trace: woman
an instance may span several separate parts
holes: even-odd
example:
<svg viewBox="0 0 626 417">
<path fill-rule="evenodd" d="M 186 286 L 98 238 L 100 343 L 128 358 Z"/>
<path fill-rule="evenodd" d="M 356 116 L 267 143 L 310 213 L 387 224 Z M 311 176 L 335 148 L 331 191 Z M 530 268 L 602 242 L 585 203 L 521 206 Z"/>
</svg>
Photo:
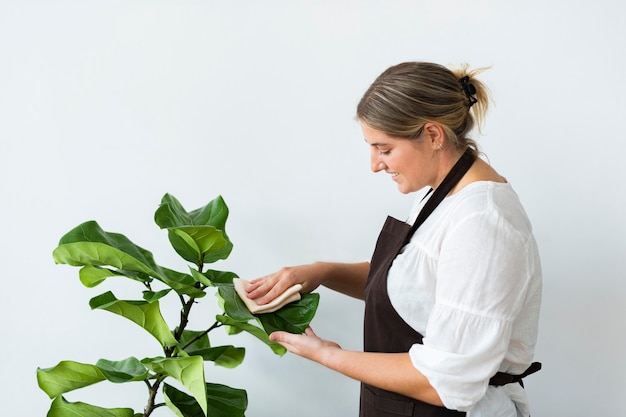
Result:
<svg viewBox="0 0 626 417">
<path fill-rule="evenodd" d="M 310 328 L 301 336 L 278 331 L 269 337 L 295 353 L 362 382 L 360 417 L 405 416 L 529 416 L 529 409 L 521 378 L 541 368 L 532 361 L 536 341 L 541 294 L 541 274 L 539 256 L 528 219 L 511 185 L 486 162 L 478 157 L 477 144 L 468 136 L 473 127 L 482 123 L 489 103 L 488 89 L 465 67 L 454 71 L 433 63 L 411 62 L 393 66 L 381 74 L 365 93 L 358 106 L 356 115 L 371 151 L 371 170 L 390 174 L 402 194 L 416 192 L 416 202 L 407 223 L 388 218 L 379 237 L 371 262 L 348 264 L 322 262 L 287 268 L 253 281 L 247 296 L 260 304 L 266 304 L 294 284 L 302 284 L 302 292 L 311 292 L 321 285 L 365 301 L 364 352 L 346 351 L 335 343 L 320 338 Z"/>
</svg>

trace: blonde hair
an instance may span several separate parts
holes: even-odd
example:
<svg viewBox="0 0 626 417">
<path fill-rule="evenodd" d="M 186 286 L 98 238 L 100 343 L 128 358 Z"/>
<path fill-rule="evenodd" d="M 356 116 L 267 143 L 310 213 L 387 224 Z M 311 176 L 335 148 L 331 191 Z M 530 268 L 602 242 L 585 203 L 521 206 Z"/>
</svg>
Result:
<svg viewBox="0 0 626 417">
<path fill-rule="evenodd" d="M 423 126 L 430 121 L 441 125 L 448 140 L 460 151 L 471 149 L 475 155 L 479 153 L 477 143 L 468 136 L 476 124 L 479 132 L 484 122 L 490 100 L 490 93 L 486 86 L 474 77 L 487 68 L 469 70 L 467 63 L 456 69 L 449 69 L 441 65 L 427 62 L 406 62 L 391 67 L 381 73 L 364 94 L 357 107 L 357 119 L 373 128 L 395 137 L 414 139 L 421 134 Z M 461 80 L 465 77 L 470 87 L 463 88 Z"/>
</svg>

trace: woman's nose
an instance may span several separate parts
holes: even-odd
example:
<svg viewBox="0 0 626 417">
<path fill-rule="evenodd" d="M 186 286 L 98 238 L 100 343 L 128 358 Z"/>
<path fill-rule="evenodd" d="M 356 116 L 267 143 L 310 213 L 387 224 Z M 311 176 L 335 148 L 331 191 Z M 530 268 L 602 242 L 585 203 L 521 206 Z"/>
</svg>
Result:
<svg viewBox="0 0 626 417">
<path fill-rule="evenodd" d="M 384 163 L 379 159 L 378 155 L 378 151 L 374 148 L 371 152 L 371 170 L 375 173 L 380 171 L 384 169 Z"/>
</svg>

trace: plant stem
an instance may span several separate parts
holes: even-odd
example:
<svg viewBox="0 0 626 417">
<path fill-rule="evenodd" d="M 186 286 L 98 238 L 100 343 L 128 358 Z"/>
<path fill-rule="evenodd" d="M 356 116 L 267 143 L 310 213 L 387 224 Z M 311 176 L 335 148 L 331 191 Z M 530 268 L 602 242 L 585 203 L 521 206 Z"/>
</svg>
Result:
<svg viewBox="0 0 626 417">
<path fill-rule="evenodd" d="M 195 336 L 195 337 L 182 347 L 183 350 L 204 336 L 209 333 L 213 329 L 221 327 L 223 323 L 216 321 L 211 327 Z"/>
<path fill-rule="evenodd" d="M 180 314 L 180 322 L 174 334 L 175 340 L 179 341 L 188 323 L 188 319 L 190 311 L 192 307 L 195 302 L 195 298 L 192 297 L 185 303 L 181 296 L 181 302 L 183 303 L 183 307 Z M 166 357 L 171 357 L 175 349 L 174 345 L 171 347 L 167 347 L 165 350 Z"/>
<path fill-rule="evenodd" d="M 179 342 L 188 323 L 190 311 L 195 301 L 195 297 L 191 297 L 185 302 L 184 296 L 180 295 L 180 301 L 183 306 L 180 313 L 180 322 L 174 334 L 175 339 Z M 166 377 L 165 375 L 157 374 L 154 384 L 150 385 L 148 381 L 147 383 L 149 387 L 149 395 L 148 402 L 144 411 L 143 417 L 149 417 L 155 408 L 155 400 L 160 384 Z M 170 358 L 174 353 L 176 348 L 175 346 L 165 347 L 165 357 Z M 207 330 L 205 334 L 217 327 L 221 326 L 221 323 L 216 322 Z M 199 265 L 198 269 L 201 274 L 202 271 L 202 265 Z"/>
<path fill-rule="evenodd" d="M 160 384 L 165 377 L 159 374 L 156 378 L 154 384 L 150 386 L 148 402 L 144 410 L 143 417 L 147 417 L 151 415 L 155 408 L 155 400 Z"/>
</svg>

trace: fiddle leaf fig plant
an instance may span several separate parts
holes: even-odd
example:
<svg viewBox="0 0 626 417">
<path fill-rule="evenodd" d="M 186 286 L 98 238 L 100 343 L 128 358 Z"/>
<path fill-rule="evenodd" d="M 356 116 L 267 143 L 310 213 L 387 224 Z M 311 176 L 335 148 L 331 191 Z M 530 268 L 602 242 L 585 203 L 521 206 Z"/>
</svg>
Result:
<svg viewBox="0 0 626 417">
<path fill-rule="evenodd" d="M 229 335 L 247 332 L 268 346 L 275 354 L 282 356 L 287 352 L 282 346 L 269 340 L 269 334 L 277 329 L 302 334 L 313 318 L 319 303 L 319 294 L 305 294 L 300 301 L 292 303 L 273 313 L 253 315 L 234 290 L 233 281 L 237 276 L 234 272 L 205 269 L 206 265 L 228 257 L 234 247 L 225 230 L 229 211 L 223 199 L 218 197 L 199 209 L 188 212 L 175 197 L 166 193 L 154 215 L 155 224 L 167 231 L 169 241 L 175 252 L 189 264 L 189 271 L 181 272 L 166 268 L 156 263 L 151 252 L 135 244 L 124 235 L 105 231 L 94 220 L 82 223 L 63 236 L 53 254 L 55 263 L 79 267 L 79 281 L 88 288 L 99 287 L 109 278 L 127 278 L 129 285 L 137 285 L 140 289 L 137 299 L 127 300 L 118 299 L 112 291 L 106 291 L 93 297 L 89 302 L 91 309 L 105 310 L 132 321 L 152 336 L 163 350 L 161 356 L 140 358 L 140 347 L 132 346 L 135 356 L 113 360 L 101 359 L 92 365 L 64 359 L 54 367 L 37 369 L 38 386 L 53 400 L 47 417 L 97 416 L 102 417 L 149 417 L 158 407 L 167 407 L 177 417 L 243 417 L 248 405 L 246 390 L 207 381 L 206 363 L 233 369 L 244 361 L 245 348 L 231 345 L 213 346 L 209 334 L 222 326 Z M 70 402 L 63 396 L 69 392 L 105 381 L 116 383 L 142 383 L 147 387 L 146 404 L 142 412 L 137 412 L 130 408 L 107 408 L 81 402 Z M 187 329 L 192 307 L 210 291 L 214 293 L 222 311 L 202 329 Z M 175 326 L 165 320 L 159 304 L 165 297 L 174 297 L 180 304 L 180 313 Z M 177 388 L 167 382 L 176 381 Z"/>
</svg>

